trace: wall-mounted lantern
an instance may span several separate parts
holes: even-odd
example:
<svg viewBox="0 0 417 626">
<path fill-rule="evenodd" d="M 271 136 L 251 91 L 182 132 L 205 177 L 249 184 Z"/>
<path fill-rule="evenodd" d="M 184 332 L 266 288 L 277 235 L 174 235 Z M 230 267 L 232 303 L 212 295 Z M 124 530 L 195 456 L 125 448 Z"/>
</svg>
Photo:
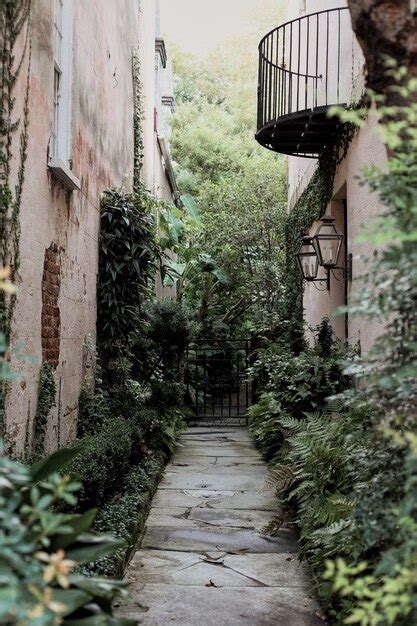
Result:
<svg viewBox="0 0 417 626">
<path fill-rule="evenodd" d="M 352 255 L 348 253 L 345 266 L 338 266 L 338 263 L 344 237 L 335 224 L 335 217 L 326 214 L 320 221 L 321 222 L 313 237 L 304 234 L 300 248 L 297 257 L 298 264 L 303 278 L 306 282 L 317 282 L 326 283 L 326 289 L 330 291 L 330 273 L 334 270 L 342 270 L 342 278 L 340 279 L 333 273 L 334 277 L 338 280 L 352 281 Z M 319 267 L 325 268 L 326 274 L 326 278 L 320 279 L 317 278 Z"/>
<path fill-rule="evenodd" d="M 340 254 L 341 249 L 344 236 L 338 229 L 335 223 L 335 218 L 330 215 L 326 215 L 320 220 L 321 222 L 313 237 L 313 244 L 316 249 L 320 265 L 325 268 L 328 269 L 336 268 Z"/>
<path fill-rule="evenodd" d="M 302 242 L 297 256 L 297 260 L 303 279 L 307 282 L 325 282 L 328 286 L 328 278 L 324 279 L 318 279 L 317 277 L 319 269 L 319 259 L 315 245 L 312 237 L 305 234 L 302 239 Z"/>
<path fill-rule="evenodd" d="M 312 281 L 316 279 L 319 267 L 319 262 L 316 250 L 314 246 L 312 237 L 304 234 L 300 249 L 298 253 L 297 258 L 300 270 L 305 281 Z"/>
</svg>

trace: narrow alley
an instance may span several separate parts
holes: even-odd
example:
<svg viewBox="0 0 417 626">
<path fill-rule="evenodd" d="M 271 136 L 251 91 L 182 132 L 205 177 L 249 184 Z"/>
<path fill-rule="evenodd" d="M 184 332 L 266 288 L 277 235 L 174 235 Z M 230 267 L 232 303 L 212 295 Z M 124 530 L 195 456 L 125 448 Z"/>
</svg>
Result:
<svg viewBox="0 0 417 626">
<path fill-rule="evenodd" d="M 188 430 L 182 439 L 182 444 L 167 469 L 154 500 L 141 546 L 134 556 L 126 574 L 130 587 L 131 601 L 120 609 L 120 613 L 141 623 L 154 626 L 176 623 L 184 626 L 225 624 L 229 626 L 242 625 L 306 626 L 323 623 L 316 615 L 317 605 L 312 595 L 306 570 L 298 561 L 295 535 L 288 529 L 282 529 L 277 537 L 262 536 L 261 530 L 273 519 L 276 507 L 273 490 L 264 486 L 268 470 L 244 428 L 208 428 L 200 427 Z"/>
</svg>

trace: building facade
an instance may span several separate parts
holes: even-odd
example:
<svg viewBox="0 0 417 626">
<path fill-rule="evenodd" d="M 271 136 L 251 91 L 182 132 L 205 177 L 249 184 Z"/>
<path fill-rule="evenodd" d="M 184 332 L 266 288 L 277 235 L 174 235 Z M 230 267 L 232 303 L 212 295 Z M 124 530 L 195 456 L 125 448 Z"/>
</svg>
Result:
<svg viewBox="0 0 417 626">
<path fill-rule="evenodd" d="M 258 116 L 258 140 L 269 148 L 288 155 L 288 211 L 296 211 L 298 202 L 308 188 L 318 167 L 318 156 L 326 157 L 326 153 L 332 150 L 332 139 L 337 133 L 336 118 L 328 118 L 329 108 L 333 105 L 349 106 L 359 102 L 365 90 L 365 72 L 363 55 L 353 32 L 347 2 L 343 0 L 293 0 L 287 7 L 286 23 L 274 31 L 261 43 L 260 84 L 260 96 Z M 364 126 L 355 133 L 336 167 L 334 180 L 329 180 L 329 202 L 325 213 L 334 217 L 336 225 L 344 237 L 338 264 L 342 268 L 351 257 L 351 278 L 340 270 L 330 272 L 329 289 L 324 282 L 304 282 L 304 316 L 307 329 L 315 328 L 325 316 L 330 317 L 337 337 L 355 344 L 359 342 L 362 350 L 368 351 L 379 332 L 379 325 L 348 317 L 349 314 L 334 316 L 335 309 L 349 303 L 353 291 L 361 288 L 359 278 L 365 271 L 364 259 L 372 256 L 373 246 L 359 237 L 381 213 L 381 207 L 373 194 L 360 184 L 361 173 L 369 165 L 383 166 L 387 159 L 386 150 L 376 134 L 371 115 Z M 320 222 L 314 222 L 306 234 L 311 236 L 316 232 Z M 320 267 L 317 279 L 326 279 L 327 272 Z"/>
<path fill-rule="evenodd" d="M 147 188 L 157 197 L 173 203 L 177 194 L 170 156 L 166 121 L 173 106 L 169 64 L 164 43 L 160 36 L 157 0 L 98 0 L 91 2 L 76 0 L 32 0 L 30 24 L 31 55 L 29 77 L 29 119 L 27 160 L 20 219 L 21 236 L 20 245 L 21 264 L 17 281 L 18 292 L 12 327 L 11 346 L 21 342 L 30 359 L 13 358 L 13 367 L 20 375 L 20 380 L 11 386 L 6 405 L 7 432 L 20 451 L 30 437 L 37 404 L 40 366 L 45 361 L 52 366 L 57 387 L 56 405 L 51 411 L 47 427 L 46 447 L 52 449 L 75 438 L 79 394 L 96 336 L 96 294 L 101 194 L 105 188 L 122 186 L 132 189 L 134 152 L 134 86 L 132 76 L 132 57 L 135 49 L 139 49 L 144 110 L 143 129 L 144 154 L 143 177 Z M 26 72 L 21 72 L 16 88 L 16 112 L 22 109 L 26 84 Z M 24 32 L 18 42 L 18 52 L 24 50 Z"/>
</svg>

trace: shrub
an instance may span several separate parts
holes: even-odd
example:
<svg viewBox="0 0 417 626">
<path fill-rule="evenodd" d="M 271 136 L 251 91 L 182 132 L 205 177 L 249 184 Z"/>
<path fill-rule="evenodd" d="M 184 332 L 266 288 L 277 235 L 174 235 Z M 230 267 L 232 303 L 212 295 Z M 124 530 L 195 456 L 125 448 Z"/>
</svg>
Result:
<svg viewBox="0 0 417 626">
<path fill-rule="evenodd" d="M 123 582 L 97 578 L 88 578 L 80 573 L 75 573 L 75 568 L 87 564 L 120 548 L 122 543 L 106 536 L 93 535 L 88 532 L 96 511 L 88 511 L 84 515 L 62 514 L 50 509 L 62 502 L 74 507 L 76 500 L 74 494 L 80 486 L 65 476 L 60 476 L 57 472 L 80 451 L 74 449 L 62 450 L 41 461 L 30 469 L 0 456 L 0 479 L 2 486 L 0 501 L 0 622 L 8 625 L 33 624 L 52 626 L 57 624 L 96 623 L 111 626 L 133 626 L 133 621 L 117 618 L 112 615 L 113 602 L 118 595 L 125 594 L 125 586 Z"/>
<path fill-rule="evenodd" d="M 126 477 L 126 492 L 122 495 L 118 495 L 105 504 L 100 510 L 94 522 L 94 530 L 101 533 L 112 533 L 118 538 L 124 540 L 128 549 L 133 547 L 138 529 L 144 521 L 143 516 L 143 509 L 146 502 L 145 495 L 151 485 L 151 481 L 143 468 L 135 466 Z M 126 548 L 118 550 L 115 554 L 107 556 L 93 564 L 89 571 L 93 573 L 98 573 L 108 576 L 113 576 L 119 573 L 119 564 L 123 563 Z"/>
<path fill-rule="evenodd" d="M 103 424 L 110 416 L 108 400 L 99 389 L 95 392 L 83 385 L 80 393 L 78 407 L 77 437 L 79 438 L 96 433 L 100 430 Z"/>
<path fill-rule="evenodd" d="M 98 300 L 98 333 L 101 356 L 104 364 L 113 356 L 123 354 L 132 333 L 136 330 L 140 317 L 140 307 L 150 295 L 150 286 L 153 281 L 160 252 L 155 237 L 155 221 L 151 210 L 154 205 L 153 199 L 143 188 L 137 193 L 128 193 L 121 190 L 110 189 L 105 191 L 102 201 L 99 255 Z"/>
<path fill-rule="evenodd" d="M 189 337 L 189 324 L 188 317 L 184 308 L 181 304 L 172 299 L 167 298 L 157 302 L 147 303 L 142 315 L 141 320 L 133 339 L 131 353 L 134 373 L 134 377 L 154 385 L 162 381 L 169 382 L 177 381 L 180 362 L 184 353 Z"/>
<path fill-rule="evenodd" d="M 44 448 L 45 444 L 45 437 L 49 413 L 55 405 L 56 397 L 56 385 L 52 368 L 48 362 L 43 362 L 40 372 L 37 406 L 34 421 L 33 446 L 33 451 L 35 455 L 41 455 L 45 452 Z"/>
<path fill-rule="evenodd" d="M 350 384 L 350 378 L 343 374 L 342 358 L 346 360 L 348 349 L 340 342 L 335 341 L 329 322 L 325 318 L 317 330 L 316 345 L 312 348 L 307 348 L 297 356 L 279 343 L 270 345 L 258 351 L 258 356 L 251 369 L 251 377 L 257 381 L 270 396 L 263 404 L 270 405 L 272 396 L 276 404 L 280 407 L 282 411 L 300 417 L 306 412 L 312 412 L 324 408 L 328 398 L 345 390 Z M 255 407 L 251 414 L 259 411 Z"/>
<path fill-rule="evenodd" d="M 103 422 L 102 426 L 97 433 L 84 437 L 80 454 L 68 466 L 67 471 L 81 481 L 83 485 L 79 500 L 79 506 L 83 508 L 91 506 L 98 506 L 104 503 L 105 499 L 121 489 L 124 484 L 124 479 L 130 467 L 133 449 L 132 440 L 132 425 L 125 420 L 118 418 L 108 418 Z"/>
</svg>

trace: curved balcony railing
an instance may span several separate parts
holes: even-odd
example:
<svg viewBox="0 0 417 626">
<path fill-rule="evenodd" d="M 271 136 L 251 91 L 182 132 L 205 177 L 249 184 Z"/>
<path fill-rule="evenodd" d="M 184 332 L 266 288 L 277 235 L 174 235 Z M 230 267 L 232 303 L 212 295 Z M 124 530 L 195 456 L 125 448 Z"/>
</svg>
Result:
<svg viewBox="0 0 417 626">
<path fill-rule="evenodd" d="M 302 156 L 317 157 L 325 149 L 334 133 L 336 121 L 326 117 L 327 107 L 337 104 L 344 105 L 351 100 L 354 38 L 348 7 L 341 7 L 306 15 L 277 27 L 264 37 L 259 46 L 258 120 L 256 138 L 262 145 L 275 151 Z"/>
</svg>

